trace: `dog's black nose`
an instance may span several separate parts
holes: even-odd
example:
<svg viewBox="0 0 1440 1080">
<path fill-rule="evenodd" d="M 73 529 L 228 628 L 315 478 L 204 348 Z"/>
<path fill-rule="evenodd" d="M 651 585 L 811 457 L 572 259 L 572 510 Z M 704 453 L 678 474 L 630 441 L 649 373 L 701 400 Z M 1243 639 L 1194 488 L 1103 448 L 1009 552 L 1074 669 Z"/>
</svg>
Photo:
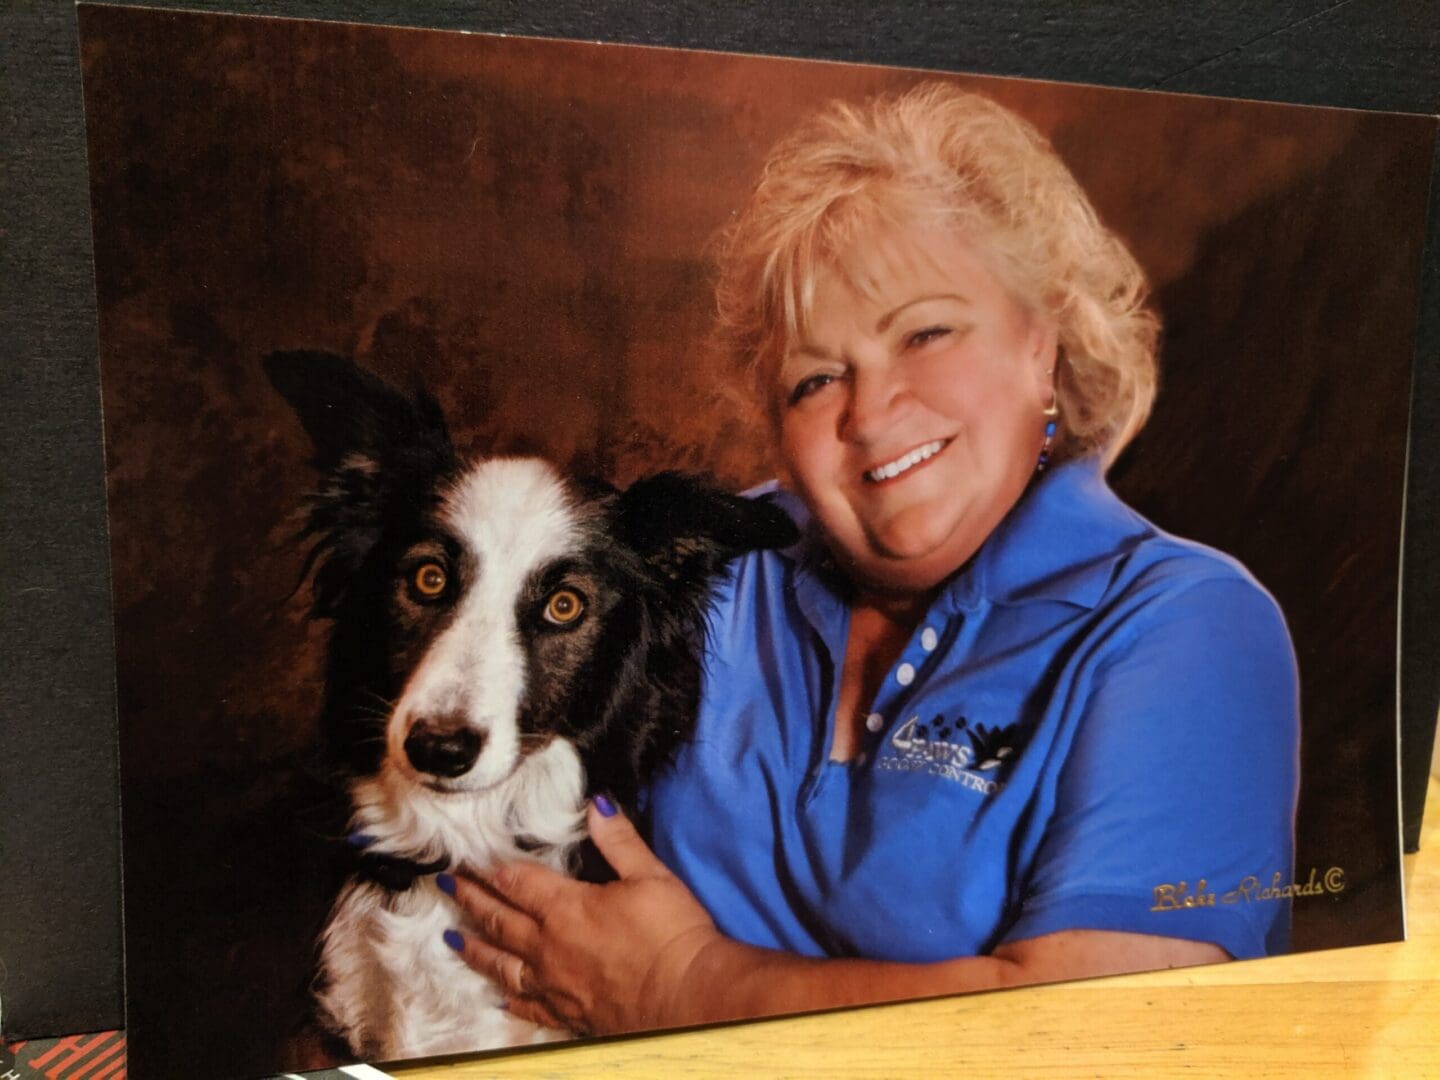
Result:
<svg viewBox="0 0 1440 1080">
<path fill-rule="evenodd" d="M 469 770 L 477 758 L 484 744 L 484 735 L 466 726 L 454 723 L 434 724 L 418 719 L 412 727 L 404 743 L 404 752 L 417 771 L 445 778 L 456 778 Z"/>
</svg>

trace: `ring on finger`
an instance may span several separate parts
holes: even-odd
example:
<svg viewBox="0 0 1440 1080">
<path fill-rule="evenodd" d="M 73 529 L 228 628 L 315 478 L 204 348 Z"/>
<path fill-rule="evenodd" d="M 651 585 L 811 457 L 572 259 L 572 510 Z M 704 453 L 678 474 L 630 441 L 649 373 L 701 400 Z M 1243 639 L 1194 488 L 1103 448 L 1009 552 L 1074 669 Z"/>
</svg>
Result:
<svg viewBox="0 0 1440 1080">
<path fill-rule="evenodd" d="M 497 958 L 497 974 L 502 985 L 507 986 L 516 996 L 526 996 L 530 990 L 528 969 L 524 961 L 518 957 L 510 957 L 503 954 Z M 507 963 L 508 959 L 514 963 Z"/>
<path fill-rule="evenodd" d="M 499 944 L 501 929 L 501 913 L 498 908 L 494 908 L 486 914 L 484 922 L 484 932 L 488 939 L 493 943 Z"/>
</svg>

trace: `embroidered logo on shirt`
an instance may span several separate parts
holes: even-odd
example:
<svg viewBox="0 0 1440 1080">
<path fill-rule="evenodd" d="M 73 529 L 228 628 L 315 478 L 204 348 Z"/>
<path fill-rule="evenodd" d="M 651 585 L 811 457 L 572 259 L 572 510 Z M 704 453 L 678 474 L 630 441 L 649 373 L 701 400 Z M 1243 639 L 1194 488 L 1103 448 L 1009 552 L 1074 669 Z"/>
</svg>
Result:
<svg viewBox="0 0 1440 1080">
<path fill-rule="evenodd" d="M 882 755 L 877 764 L 877 768 L 893 771 L 919 771 L 963 784 L 967 788 L 985 794 L 995 793 L 1005 786 L 1000 774 L 1019 751 L 1018 724 L 992 727 L 984 724 L 971 724 L 963 715 L 950 723 L 943 715 L 936 715 L 928 724 L 913 716 L 900 725 L 889 738 L 889 747 L 895 753 Z"/>
</svg>

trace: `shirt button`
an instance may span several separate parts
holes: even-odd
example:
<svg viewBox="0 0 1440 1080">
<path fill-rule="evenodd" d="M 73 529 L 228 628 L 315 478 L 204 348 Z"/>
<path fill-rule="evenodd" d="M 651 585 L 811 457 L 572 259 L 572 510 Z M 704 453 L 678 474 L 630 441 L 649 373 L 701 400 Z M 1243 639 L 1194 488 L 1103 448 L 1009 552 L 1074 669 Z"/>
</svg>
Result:
<svg viewBox="0 0 1440 1080">
<path fill-rule="evenodd" d="M 866 717 L 865 725 L 868 731 L 874 733 L 879 731 L 883 725 L 883 715 L 877 712 L 873 712 Z"/>
<path fill-rule="evenodd" d="M 922 632 L 920 639 L 921 646 L 926 652 L 930 652 L 934 650 L 938 643 L 938 636 L 934 628 L 926 627 Z"/>
<path fill-rule="evenodd" d="M 916 672 L 913 666 L 908 663 L 903 663 L 898 668 L 896 672 L 897 681 L 903 686 L 909 686 L 914 680 Z"/>
</svg>

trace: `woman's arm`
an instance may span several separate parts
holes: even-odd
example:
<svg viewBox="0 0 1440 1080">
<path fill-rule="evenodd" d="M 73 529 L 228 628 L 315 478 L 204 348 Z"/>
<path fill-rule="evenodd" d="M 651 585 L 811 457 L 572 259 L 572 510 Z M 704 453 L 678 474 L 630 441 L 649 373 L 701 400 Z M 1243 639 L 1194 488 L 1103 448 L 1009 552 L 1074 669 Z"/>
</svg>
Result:
<svg viewBox="0 0 1440 1080">
<path fill-rule="evenodd" d="M 605 886 L 577 882 L 532 863 L 508 863 L 481 877 L 455 879 L 455 896 L 471 921 L 459 941 L 465 961 L 506 988 L 513 1015 L 582 1033 L 605 1034 L 1024 985 L 1030 983 L 1213 962 L 1229 958 L 1213 944 L 1139 934 L 1095 931 L 1065 931 L 1001 945 L 992 955 L 921 964 L 852 959 L 812 959 L 746 945 L 724 937 L 682 882 L 659 862 L 623 815 L 607 816 L 591 808 L 591 836 L 621 879 Z"/>
<path fill-rule="evenodd" d="M 691 964 L 693 986 L 723 986 L 724 1015 L 700 1015 L 680 1022 L 691 1023 L 1006 988 L 1030 984 L 1218 962 L 1229 958 L 1223 949 L 1208 943 L 1129 933 L 1098 931 L 1066 931 L 1002 945 L 989 956 L 965 957 L 926 965 L 856 959 L 834 960 L 804 958 L 745 946 L 723 938 Z"/>
</svg>

